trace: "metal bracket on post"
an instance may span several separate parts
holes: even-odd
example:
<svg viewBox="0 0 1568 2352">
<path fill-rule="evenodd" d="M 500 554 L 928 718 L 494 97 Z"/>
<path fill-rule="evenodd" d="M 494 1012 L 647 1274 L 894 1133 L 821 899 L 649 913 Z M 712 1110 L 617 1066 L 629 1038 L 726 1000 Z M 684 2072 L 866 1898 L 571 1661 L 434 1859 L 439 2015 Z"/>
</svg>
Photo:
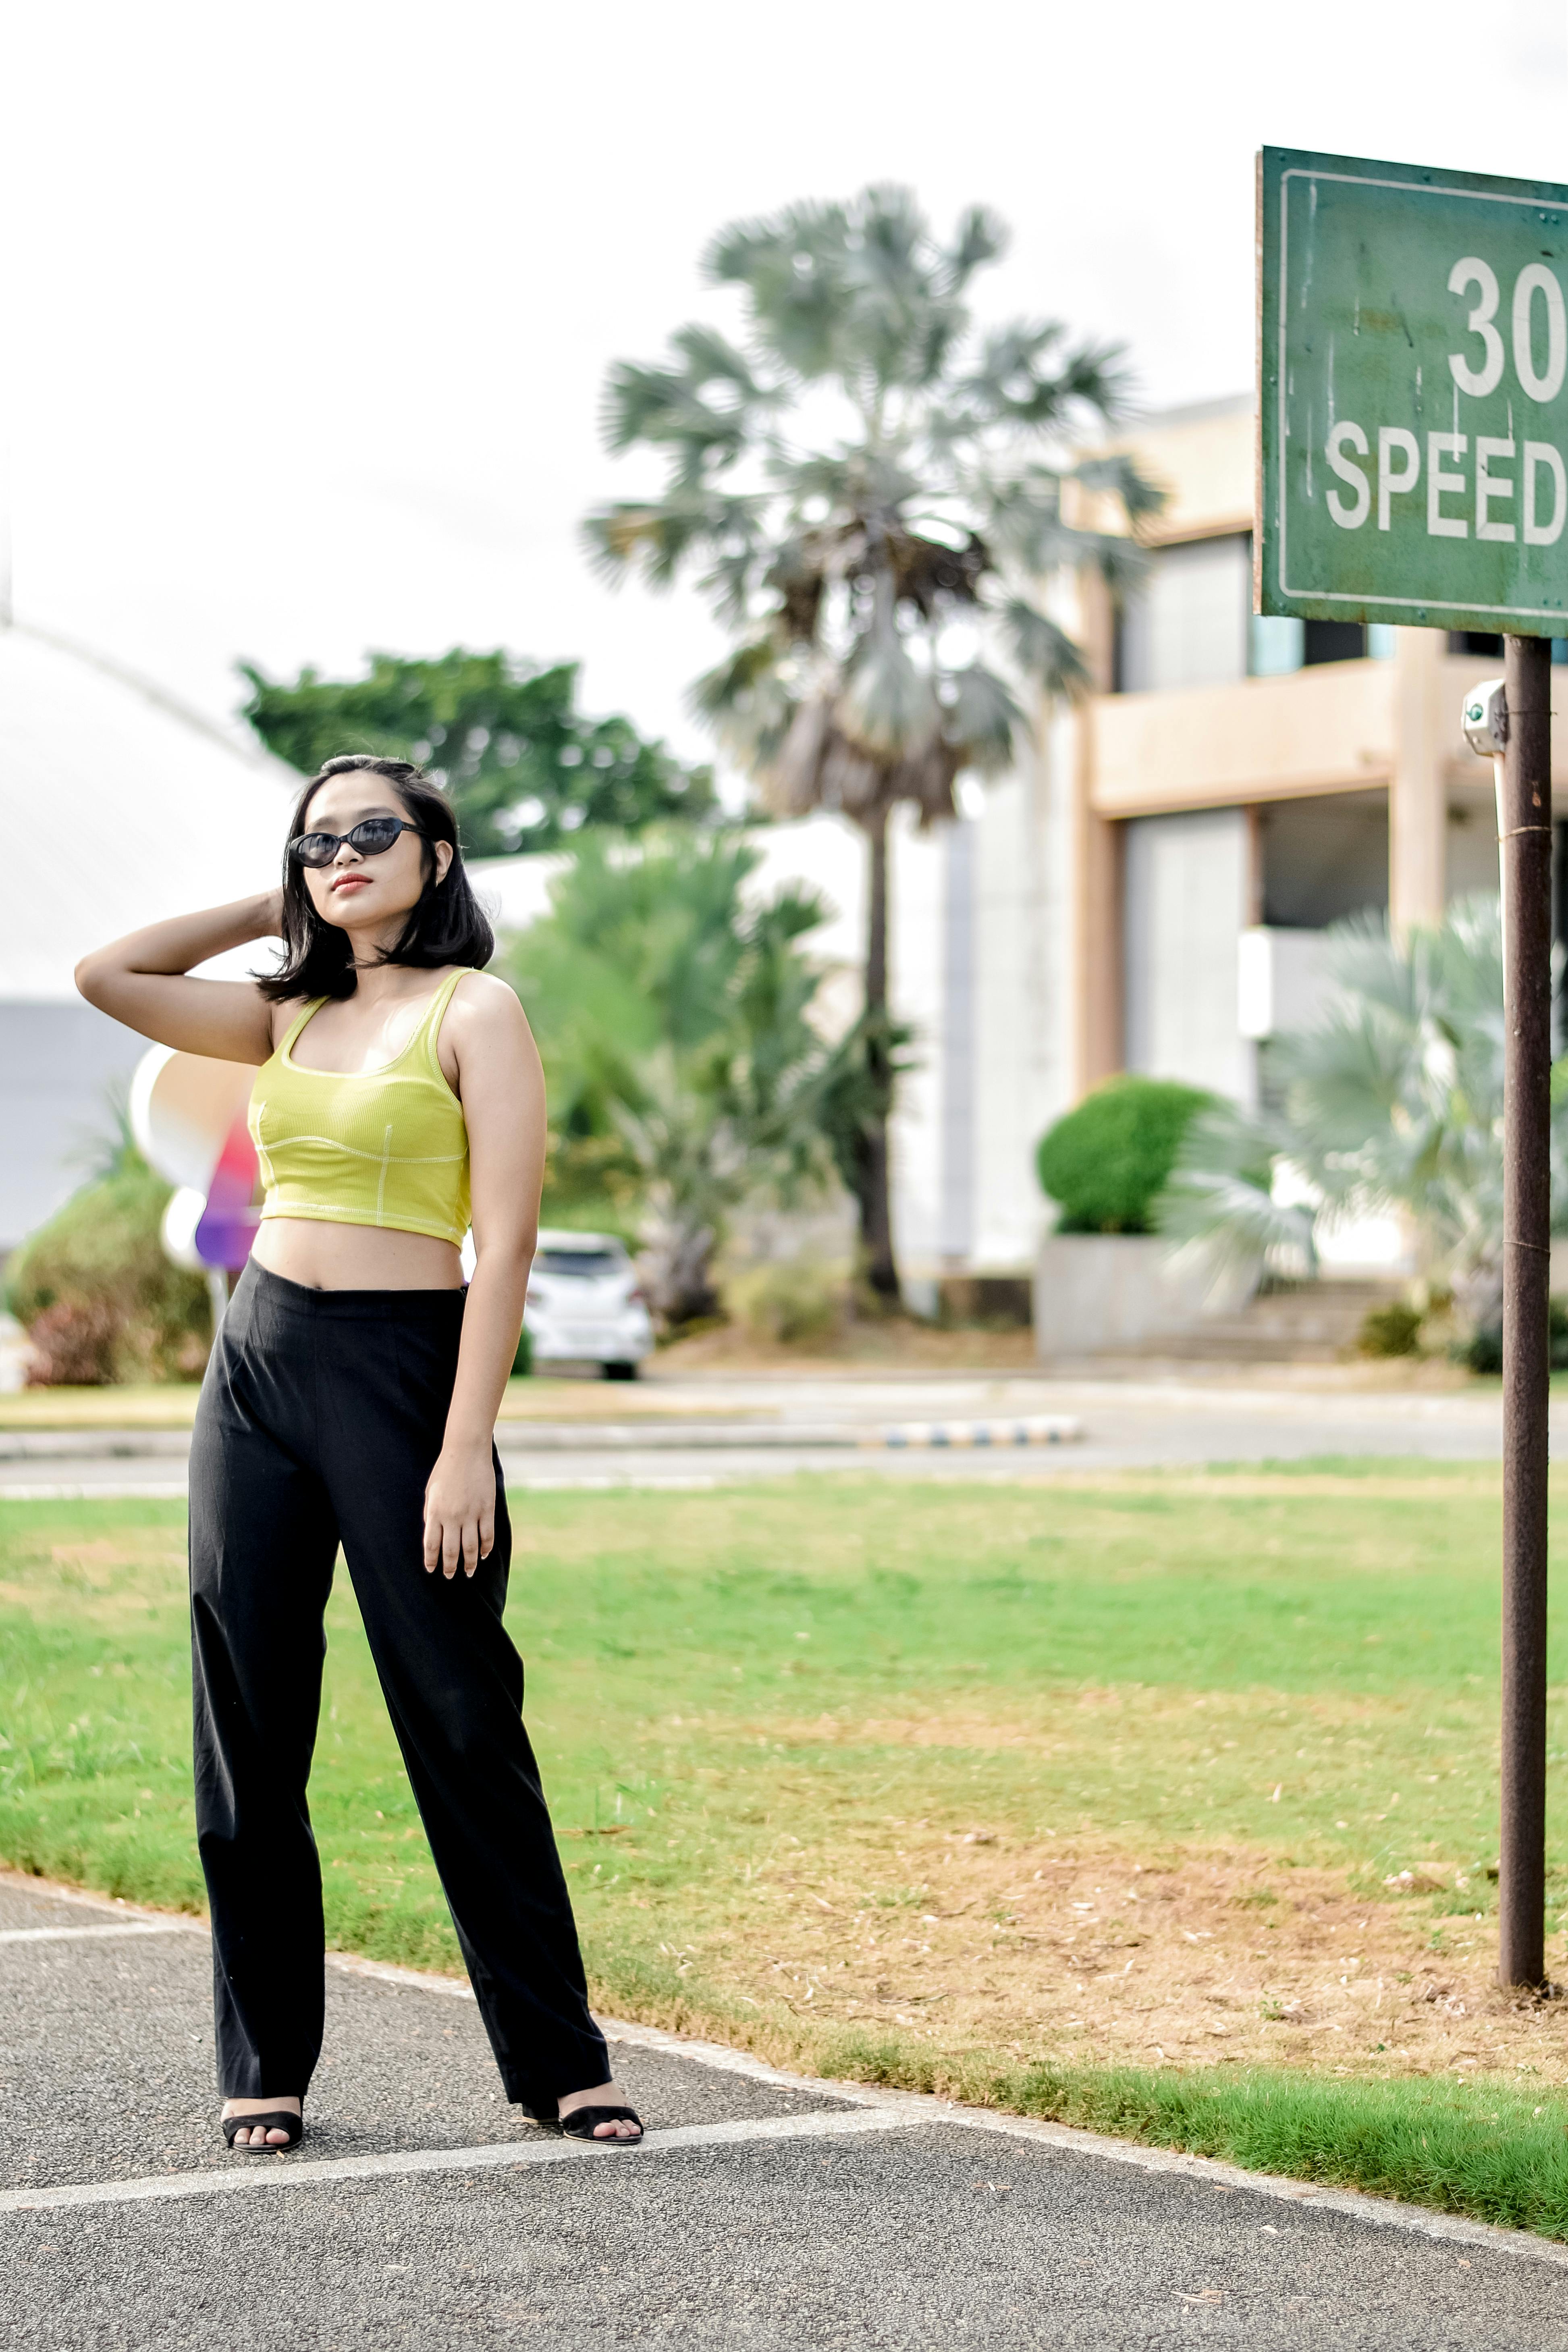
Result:
<svg viewBox="0 0 1568 2352">
<path fill-rule="evenodd" d="M 1462 730 L 1471 752 L 1490 761 L 1493 772 L 1500 866 L 1499 882 L 1506 1005 L 1508 921 L 1503 854 L 1505 754 L 1508 737 L 1508 708 L 1505 679 L 1486 679 L 1466 694 L 1461 721 Z"/>
</svg>

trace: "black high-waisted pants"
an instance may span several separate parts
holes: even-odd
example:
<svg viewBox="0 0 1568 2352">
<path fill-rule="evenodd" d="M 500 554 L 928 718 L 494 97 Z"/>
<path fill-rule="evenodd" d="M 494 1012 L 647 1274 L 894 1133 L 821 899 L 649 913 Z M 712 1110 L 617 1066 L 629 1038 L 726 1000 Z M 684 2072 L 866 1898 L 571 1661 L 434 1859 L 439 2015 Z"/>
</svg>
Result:
<svg viewBox="0 0 1568 2352">
<path fill-rule="evenodd" d="M 454 1380 L 464 1306 L 462 1291 L 314 1292 L 249 1264 L 237 1285 L 209 1361 L 195 1423 L 189 1473 L 196 1822 L 212 1915 L 219 2085 L 224 2096 L 303 2095 L 320 2052 L 324 2017 L 321 1877 L 305 1797 L 320 1707 L 326 1603 L 341 1541 L 389 1711 L 509 2099 L 551 2119 L 558 2095 L 609 2078 L 604 2039 L 590 2015 L 573 1915 L 533 1756 L 521 1719 L 522 1664 L 502 1625 L 511 1542 L 498 1459 L 495 1544 L 472 1578 L 426 1573 L 422 1554 L 424 1487 L 439 1452 Z"/>
</svg>

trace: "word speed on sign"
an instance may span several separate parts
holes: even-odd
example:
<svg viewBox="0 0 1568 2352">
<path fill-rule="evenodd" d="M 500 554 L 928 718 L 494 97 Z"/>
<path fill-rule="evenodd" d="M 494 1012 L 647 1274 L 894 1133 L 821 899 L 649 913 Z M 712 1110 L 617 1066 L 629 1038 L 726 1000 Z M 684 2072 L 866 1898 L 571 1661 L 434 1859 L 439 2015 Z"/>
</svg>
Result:
<svg viewBox="0 0 1568 2352">
<path fill-rule="evenodd" d="M 1568 629 L 1568 187 L 1266 148 L 1259 173 L 1259 508 L 1256 551 L 1258 609 L 1266 614 L 1562 636 Z"/>
</svg>

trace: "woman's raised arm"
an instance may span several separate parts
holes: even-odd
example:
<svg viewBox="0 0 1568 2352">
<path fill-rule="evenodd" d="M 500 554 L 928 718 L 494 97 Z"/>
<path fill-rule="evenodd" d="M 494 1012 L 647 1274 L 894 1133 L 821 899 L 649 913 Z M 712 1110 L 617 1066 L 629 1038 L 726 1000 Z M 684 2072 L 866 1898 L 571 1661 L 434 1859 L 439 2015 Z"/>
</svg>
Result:
<svg viewBox="0 0 1568 2352">
<path fill-rule="evenodd" d="M 274 891 L 149 926 L 89 954 L 76 966 L 75 978 L 79 992 L 98 1009 L 149 1038 L 184 1052 L 259 1066 L 268 1060 L 273 1047 L 272 1008 L 253 983 L 190 978 L 191 968 L 229 949 L 280 932 L 281 893 Z"/>
</svg>

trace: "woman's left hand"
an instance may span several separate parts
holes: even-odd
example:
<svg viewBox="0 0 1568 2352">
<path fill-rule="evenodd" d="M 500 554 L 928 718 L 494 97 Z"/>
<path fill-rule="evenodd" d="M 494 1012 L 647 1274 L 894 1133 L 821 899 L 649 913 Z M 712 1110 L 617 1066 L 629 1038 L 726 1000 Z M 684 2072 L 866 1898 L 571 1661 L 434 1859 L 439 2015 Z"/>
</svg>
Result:
<svg viewBox="0 0 1568 2352">
<path fill-rule="evenodd" d="M 496 1486 L 493 1458 L 489 1444 L 458 1450 L 445 1446 L 427 1482 L 425 1499 L 424 1564 L 428 1574 L 439 1568 L 447 1580 L 453 1579 L 460 1563 L 466 1576 L 472 1577 L 480 1559 L 489 1557 L 495 1538 Z"/>
</svg>

